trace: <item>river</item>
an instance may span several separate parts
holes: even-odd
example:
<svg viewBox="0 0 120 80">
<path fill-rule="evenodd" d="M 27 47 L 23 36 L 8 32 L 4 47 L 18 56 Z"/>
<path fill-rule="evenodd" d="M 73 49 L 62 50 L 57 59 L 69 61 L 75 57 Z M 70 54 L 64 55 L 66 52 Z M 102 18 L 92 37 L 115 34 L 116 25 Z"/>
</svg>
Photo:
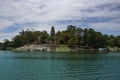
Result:
<svg viewBox="0 0 120 80">
<path fill-rule="evenodd" d="M 4 51 L 0 51 L 0 80 L 120 80 L 120 52 L 80 52 L 40 52 L 20 52 Z"/>
</svg>

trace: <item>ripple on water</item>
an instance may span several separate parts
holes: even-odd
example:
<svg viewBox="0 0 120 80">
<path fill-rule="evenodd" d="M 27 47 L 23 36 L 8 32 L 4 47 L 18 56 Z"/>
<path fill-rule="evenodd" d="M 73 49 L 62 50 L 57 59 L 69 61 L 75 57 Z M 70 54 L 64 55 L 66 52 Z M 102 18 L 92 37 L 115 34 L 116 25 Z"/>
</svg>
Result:
<svg viewBox="0 0 120 80">
<path fill-rule="evenodd" d="M 2 51 L 4 52 L 0 52 L 0 80 L 10 80 L 8 79 L 15 80 L 120 80 L 120 74 L 119 76 L 120 68 L 120 54 L 118 53 L 109 53 L 111 54 L 104 53 L 100 54 L 98 53 L 92 54 L 74 53 L 71 54 L 67 53 L 57 53 L 53 54 L 49 53 L 38 53 L 34 54 L 30 53 L 31 54 L 25 53 L 20 53 L 6 52 Z"/>
</svg>

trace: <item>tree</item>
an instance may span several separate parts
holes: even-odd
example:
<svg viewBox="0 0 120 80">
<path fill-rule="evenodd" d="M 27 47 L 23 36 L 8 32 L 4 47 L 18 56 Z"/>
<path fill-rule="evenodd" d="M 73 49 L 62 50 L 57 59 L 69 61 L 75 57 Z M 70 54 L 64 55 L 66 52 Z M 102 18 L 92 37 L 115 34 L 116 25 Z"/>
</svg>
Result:
<svg viewBox="0 0 120 80">
<path fill-rule="evenodd" d="M 70 38 L 72 39 L 68 40 L 67 44 L 71 47 L 75 47 L 77 43 L 75 38 Z"/>
<path fill-rule="evenodd" d="M 4 43 L 0 46 L 2 46 L 1 49 L 3 50 L 7 50 L 8 48 L 13 47 L 12 41 L 11 43 L 8 39 L 4 39 Z"/>
<path fill-rule="evenodd" d="M 82 44 L 82 46 L 95 47 L 93 48 L 105 47 L 109 46 L 113 47 L 115 46 L 120 47 L 120 36 L 115 36 L 111 35 L 103 34 L 100 32 L 98 32 L 91 28 L 87 29 L 86 28 L 84 29 L 71 25 L 68 25 L 66 30 L 62 31 L 58 31 L 56 34 L 55 31 L 54 27 L 51 28 L 51 32 L 50 35 L 46 32 L 48 31 L 30 31 L 29 29 L 25 30 L 27 31 L 23 30 L 17 35 L 11 40 L 13 41 L 6 40 L 8 39 L 4 40 L 4 43 L 0 43 L 0 49 L 4 49 L 5 50 L 10 47 L 20 47 L 27 44 L 38 43 L 45 44 L 50 42 L 50 40 L 55 43 L 56 40 L 58 42 L 56 43 L 62 44 L 66 44 L 70 46 L 71 47 L 76 47 L 76 45 L 79 45 L 79 48 Z"/>
<path fill-rule="evenodd" d="M 67 30 L 68 31 L 72 31 L 76 29 L 76 26 L 70 25 L 68 25 Z"/>
</svg>

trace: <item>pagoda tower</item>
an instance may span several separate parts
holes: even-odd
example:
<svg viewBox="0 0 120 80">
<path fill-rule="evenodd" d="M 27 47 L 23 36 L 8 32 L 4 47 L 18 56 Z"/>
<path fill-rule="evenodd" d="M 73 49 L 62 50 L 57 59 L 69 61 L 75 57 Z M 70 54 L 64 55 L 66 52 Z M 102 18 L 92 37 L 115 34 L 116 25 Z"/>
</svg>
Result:
<svg viewBox="0 0 120 80">
<path fill-rule="evenodd" d="M 54 26 L 51 27 L 50 40 L 50 51 L 56 51 L 56 38 Z"/>
</svg>

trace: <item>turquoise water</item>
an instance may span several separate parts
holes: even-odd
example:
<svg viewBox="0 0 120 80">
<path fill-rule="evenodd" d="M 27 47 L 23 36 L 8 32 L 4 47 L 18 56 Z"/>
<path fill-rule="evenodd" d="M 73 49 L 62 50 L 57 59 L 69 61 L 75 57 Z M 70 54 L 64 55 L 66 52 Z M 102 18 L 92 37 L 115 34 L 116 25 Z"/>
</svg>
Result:
<svg viewBox="0 0 120 80">
<path fill-rule="evenodd" d="M 34 52 L 34 54 L 32 53 L 27 52 L 21 53 L 6 51 L 0 51 L 0 80 L 120 80 L 120 54 L 119 52 L 99 53 L 95 52 L 93 53 L 73 52 L 61 52 L 57 53 L 43 52 Z"/>
</svg>

